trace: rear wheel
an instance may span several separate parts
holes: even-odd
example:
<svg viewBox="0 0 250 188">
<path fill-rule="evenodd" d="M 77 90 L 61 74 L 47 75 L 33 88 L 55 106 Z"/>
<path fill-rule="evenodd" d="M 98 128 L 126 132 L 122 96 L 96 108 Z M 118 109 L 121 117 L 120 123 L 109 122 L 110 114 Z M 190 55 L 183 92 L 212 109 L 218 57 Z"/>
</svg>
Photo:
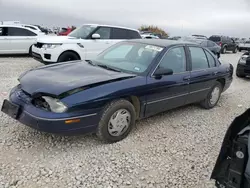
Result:
<svg viewBox="0 0 250 188">
<path fill-rule="evenodd" d="M 220 56 L 220 53 L 217 53 L 217 57 L 219 60 Z"/>
<path fill-rule="evenodd" d="M 63 55 L 62 53 L 58 59 L 58 62 L 64 62 L 71 61 L 80 60 L 80 59 L 76 53 L 72 52 L 64 52 Z"/>
<path fill-rule="evenodd" d="M 111 143 L 119 141 L 125 138 L 130 132 L 135 123 L 136 115 L 134 107 L 129 101 L 123 99 L 119 99 L 121 100 L 114 101 L 107 105 L 104 110 L 100 121 L 96 133 L 99 139 L 109 143 Z"/>
<path fill-rule="evenodd" d="M 201 106 L 206 109 L 210 109 L 214 107 L 218 102 L 220 98 L 222 90 L 222 84 L 219 82 L 217 80 L 215 84 L 212 88 L 205 99 L 201 102 Z"/>
<path fill-rule="evenodd" d="M 235 49 L 234 48 L 233 53 L 237 53 L 238 49 L 236 46 Z"/>
<path fill-rule="evenodd" d="M 32 46 L 34 45 L 30 46 L 29 51 L 29 56 L 33 57 L 32 56 Z"/>
</svg>

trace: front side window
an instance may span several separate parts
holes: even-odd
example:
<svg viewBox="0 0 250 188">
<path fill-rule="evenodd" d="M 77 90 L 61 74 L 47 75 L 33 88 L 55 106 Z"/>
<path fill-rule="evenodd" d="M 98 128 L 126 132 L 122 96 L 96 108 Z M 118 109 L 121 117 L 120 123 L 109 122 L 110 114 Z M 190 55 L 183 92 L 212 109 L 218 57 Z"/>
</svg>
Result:
<svg viewBox="0 0 250 188">
<path fill-rule="evenodd" d="M 13 27 L 8 27 L 8 36 L 36 36 L 36 34 L 26 29 Z"/>
<path fill-rule="evenodd" d="M 109 48 L 102 53 L 94 60 L 93 61 L 98 65 L 103 65 L 117 69 L 123 72 L 128 72 L 138 74 L 145 72 L 150 65 L 153 61 L 154 59 L 163 49 L 162 47 L 151 45 L 141 43 L 131 42 L 121 42 Z"/>
<path fill-rule="evenodd" d="M 207 69 L 208 67 L 208 62 L 205 54 L 203 49 L 198 47 L 189 47 L 189 49 L 191 56 L 192 66 L 192 70 L 198 70 Z"/>
<path fill-rule="evenodd" d="M 171 49 L 166 53 L 161 61 L 159 67 L 157 68 L 172 69 L 173 71 L 173 73 L 178 73 L 185 72 L 186 70 L 186 57 L 184 47 L 176 47 Z"/>
<path fill-rule="evenodd" d="M 210 68 L 211 67 L 215 67 L 216 65 L 215 59 L 214 58 L 209 52 L 205 50 L 205 51 Z"/>
<path fill-rule="evenodd" d="M 98 29 L 97 30 L 95 33 L 100 35 L 100 39 L 110 39 L 111 32 L 111 28 L 107 27 L 101 27 Z"/>
<path fill-rule="evenodd" d="M 95 28 L 96 30 L 96 26 L 94 25 L 85 25 L 83 26 L 78 28 L 71 32 L 68 36 L 81 39 L 86 39 Z"/>
</svg>

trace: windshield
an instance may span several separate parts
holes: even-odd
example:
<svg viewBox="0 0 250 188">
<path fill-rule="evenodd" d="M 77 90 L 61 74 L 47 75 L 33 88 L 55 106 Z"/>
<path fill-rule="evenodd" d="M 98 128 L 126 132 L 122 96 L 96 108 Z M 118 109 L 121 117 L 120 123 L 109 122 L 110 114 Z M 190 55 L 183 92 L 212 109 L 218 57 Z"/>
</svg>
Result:
<svg viewBox="0 0 250 188">
<path fill-rule="evenodd" d="M 93 25 L 85 25 L 81 27 L 76 29 L 69 34 L 68 36 L 77 38 L 86 39 L 86 37 L 97 27 Z"/>
<path fill-rule="evenodd" d="M 122 42 L 113 46 L 102 53 L 96 58 L 96 63 L 99 65 L 104 65 L 111 68 L 118 70 L 122 72 L 134 73 L 137 74 L 145 72 L 146 70 L 152 62 L 153 60 L 163 49 L 162 47 L 151 45 L 139 43 L 129 42 Z"/>
</svg>

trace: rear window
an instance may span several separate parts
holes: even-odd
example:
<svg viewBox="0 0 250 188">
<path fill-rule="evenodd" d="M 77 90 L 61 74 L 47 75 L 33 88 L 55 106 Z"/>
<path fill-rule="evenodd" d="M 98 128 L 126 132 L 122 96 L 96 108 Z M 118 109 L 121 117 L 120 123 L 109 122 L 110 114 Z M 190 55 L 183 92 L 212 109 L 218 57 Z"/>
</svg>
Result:
<svg viewBox="0 0 250 188">
<path fill-rule="evenodd" d="M 221 41 L 221 37 L 217 36 L 212 36 L 208 39 L 215 42 L 220 42 Z"/>
</svg>

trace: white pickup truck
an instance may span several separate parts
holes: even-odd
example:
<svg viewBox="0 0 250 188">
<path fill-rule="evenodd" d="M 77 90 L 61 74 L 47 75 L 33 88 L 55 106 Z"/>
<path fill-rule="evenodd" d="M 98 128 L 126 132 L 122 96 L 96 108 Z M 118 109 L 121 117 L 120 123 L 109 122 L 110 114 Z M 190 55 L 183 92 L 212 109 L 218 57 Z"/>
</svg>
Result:
<svg viewBox="0 0 250 188">
<path fill-rule="evenodd" d="M 240 42 L 239 45 L 239 51 L 245 50 L 250 51 L 250 41 L 242 41 L 244 42 Z"/>
</svg>

